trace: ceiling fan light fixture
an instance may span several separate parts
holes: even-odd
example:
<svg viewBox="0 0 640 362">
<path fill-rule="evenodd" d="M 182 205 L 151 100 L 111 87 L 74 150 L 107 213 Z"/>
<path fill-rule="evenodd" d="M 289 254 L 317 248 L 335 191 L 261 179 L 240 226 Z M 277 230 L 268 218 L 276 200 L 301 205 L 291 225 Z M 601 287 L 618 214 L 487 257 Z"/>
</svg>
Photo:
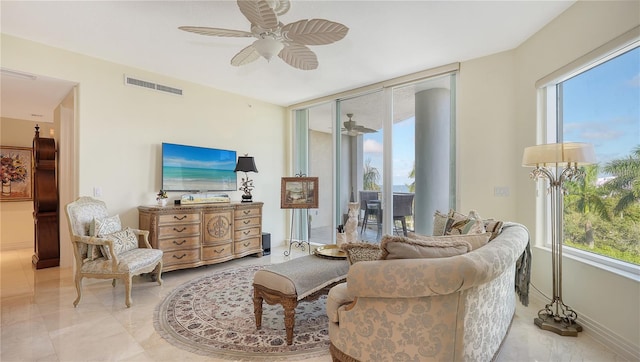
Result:
<svg viewBox="0 0 640 362">
<path fill-rule="evenodd" d="M 284 48 L 284 44 L 280 41 L 270 37 L 267 37 L 256 40 L 253 45 L 257 52 L 268 61 L 275 55 L 276 55 Z"/>
</svg>

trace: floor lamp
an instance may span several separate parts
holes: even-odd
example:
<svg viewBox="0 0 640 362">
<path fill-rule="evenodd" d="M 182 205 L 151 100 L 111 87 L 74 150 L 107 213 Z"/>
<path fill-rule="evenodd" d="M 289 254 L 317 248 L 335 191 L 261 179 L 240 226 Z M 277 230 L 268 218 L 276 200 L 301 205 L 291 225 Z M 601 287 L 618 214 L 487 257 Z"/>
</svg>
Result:
<svg viewBox="0 0 640 362">
<path fill-rule="evenodd" d="M 548 330 L 563 336 L 577 336 L 578 332 L 582 331 L 582 327 L 576 323 L 577 313 L 564 303 L 562 297 L 562 270 L 563 200 L 562 195 L 567 193 L 563 182 L 578 180 L 584 177 L 584 170 L 578 167 L 596 162 L 593 145 L 585 143 L 557 143 L 539 145 L 525 148 L 522 163 L 523 167 L 535 167 L 529 176 L 535 180 L 547 178 L 549 182 L 549 193 L 551 200 L 551 240 L 553 296 L 551 302 L 538 312 L 538 317 L 534 319 L 534 323 L 541 329 Z"/>
</svg>

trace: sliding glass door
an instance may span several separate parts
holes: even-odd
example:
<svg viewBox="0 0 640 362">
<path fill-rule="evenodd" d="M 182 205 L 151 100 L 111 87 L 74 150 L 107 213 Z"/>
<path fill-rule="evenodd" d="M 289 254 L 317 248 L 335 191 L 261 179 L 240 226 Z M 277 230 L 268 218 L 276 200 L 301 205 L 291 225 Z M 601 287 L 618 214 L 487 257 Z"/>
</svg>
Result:
<svg viewBox="0 0 640 362">
<path fill-rule="evenodd" d="M 336 227 L 345 223 L 349 201 L 359 203 L 358 228 L 358 241 L 378 242 L 383 234 L 405 235 L 410 232 L 431 235 L 433 214 L 437 210 L 445 211 L 455 206 L 455 73 L 394 87 L 385 88 L 308 107 L 294 112 L 298 126 L 307 126 L 306 133 L 295 132 L 294 148 L 305 146 L 305 151 L 294 149 L 294 158 L 305 158 L 307 175 L 320 177 L 320 204 L 318 209 L 309 211 L 307 217 L 308 238 L 312 243 L 334 243 Z M 299 123 L 298 117 L 306 118 L 306 122 Z"/>
</svg>

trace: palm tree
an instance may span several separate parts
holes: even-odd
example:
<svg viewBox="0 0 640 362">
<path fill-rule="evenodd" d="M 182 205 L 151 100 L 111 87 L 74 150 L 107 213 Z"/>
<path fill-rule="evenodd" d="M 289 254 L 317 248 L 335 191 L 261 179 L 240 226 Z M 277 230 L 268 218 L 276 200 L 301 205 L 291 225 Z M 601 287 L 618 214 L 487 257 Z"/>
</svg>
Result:
<svg viewBox="0 0 640 362">
<path fill-rule="evenodd" d="M 605 172 L 615 177 L 607 182 L 604 185 L 615 195 L 621 196 L 614 208 L 614 213 L 619 214 L 632 205 L 640 200 L 640 144 L 632 150 L 632 154 L 627 158 L 614 160 L 606 164 L 604 168 Z"/>
<path fill-rule="evenodd" d="M 363 186 L 364 190 L 380 190 L 380 187 L 378 183 L 380 179 L 380 174 L 377 168 L 373 167 L 371 164 L 371 159 L 366 159 L 364 167 L 363 182 Z"/>
<path fill-rule="evenodd" d="M 608 210 L 604 198 L 603 190 L 597 187 L 596 184 L 598 173 L 598 165 L 585 166 L 585 176 L 579 180 L 565 183 L 568 193 L 564 197 L 566 206 L 572 208 L 583 216 L 585 236 L 585 242 L 590 248 L 594 248 L 594 242 L 591 213 L 606 221 L 610 221 Z"/>
</svg>

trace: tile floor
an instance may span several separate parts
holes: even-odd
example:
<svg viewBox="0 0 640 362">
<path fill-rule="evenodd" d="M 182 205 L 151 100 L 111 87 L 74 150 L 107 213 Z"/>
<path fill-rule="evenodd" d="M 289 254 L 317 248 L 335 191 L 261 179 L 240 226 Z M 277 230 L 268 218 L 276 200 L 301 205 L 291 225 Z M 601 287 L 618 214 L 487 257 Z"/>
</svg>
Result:
<svg viewBox="0 0 640 362">
<path fill-rule="evenodd" d="M 160 286 L 141 278 L 135 278 L 132 292 L 133 306 L 127 309 L 124 304 L 124 288 L 120 282 L 114 289 L 108 280 L 84 279 L 83 297 L 77 309 L 72 304 L 76 296 L 71 268 L 54 268 L 34 270 L 31 265 L 32 250 L 0 251 L 0 303 L 1 315 L 0 360 L 4 362 L 25 361 L 216 361 L 216 359 L 201 356 L 178 349 L 161 338 L 156 332 L 153 325 L 154 308 L 173 288 L 195 277 L 219 270 L 252 264 L 278 263 L 287 260 L 283 255 L 283 246 L 273 248 L 271 255 L 258 258 L 251 256 L 219 264 L 187 270 L 169 272 L 163 275 L 164 285 Z M 552 333 L 538 329 L 532 322 L 540 306 L 522 307 L 519 303 L 516 317 L 497 362 L 514 361 L 622 361 L 621 358 L 583 332 L 577 337 L 560 337 Z M 328 351 L 326 355 L 313 361 L 331 361 Z M 307 254 L 294 250 L 291 257 Z"/>
</svg>

